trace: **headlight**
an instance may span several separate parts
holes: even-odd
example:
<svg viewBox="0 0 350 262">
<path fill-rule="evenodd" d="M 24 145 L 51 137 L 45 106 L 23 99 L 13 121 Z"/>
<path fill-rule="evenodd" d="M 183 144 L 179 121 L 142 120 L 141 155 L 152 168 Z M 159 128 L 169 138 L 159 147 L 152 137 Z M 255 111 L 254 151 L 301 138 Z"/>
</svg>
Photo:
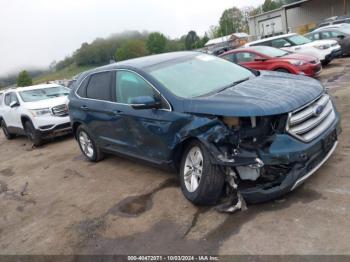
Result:
<svg viewBox="0 0 350 262">
<path fill-rule="evenodd" d="M 330 45 L 329 44 L 325 44 L 323 45 L 316 45 L 313 47 L 319 48 L 317 49 L 324 50 L 330 48 Z"/>
<path fill-rule="evenodd" d="M 42 109 L 37 109 L 29 110 L 33 117 L 37 117 L 49 114 L 51 114 L 51 112 L 49 108 L 44 108 Z"/>
<path fill-rule="evenodd" d="M 292 60 L 288 62 L 296 66 L 301 66 L 305 64 L 306 63 L 300 60 Z"/>
</svg>

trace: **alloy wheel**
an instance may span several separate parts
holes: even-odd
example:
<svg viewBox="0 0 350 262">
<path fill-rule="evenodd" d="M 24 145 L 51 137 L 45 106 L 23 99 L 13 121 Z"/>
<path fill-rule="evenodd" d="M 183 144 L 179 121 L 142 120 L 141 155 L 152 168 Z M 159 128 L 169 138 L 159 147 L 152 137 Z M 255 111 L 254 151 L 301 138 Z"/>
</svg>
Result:
<svg viewBox="0 0 350 262">
<path fill-rule="evenodd" d="M 90 138 L 86 132 L 82 131 L 79 134 L 79 142 L 82 150 L 87 157 L 92 158 L 94 154 L 94 150 L 92 142 Z"/>
<path fill-rule="evenodd" d="M 189 192 L 193 192 L 196 191 L 199 186 L 200 181 L 201 179 L 203 168 L 203 156 L 200 148 L 196 146 L 195 145 L 187 154 L 187 156 L 185 161 L 184 172 L 184 180 L 186 188 Z"/>
</svg>

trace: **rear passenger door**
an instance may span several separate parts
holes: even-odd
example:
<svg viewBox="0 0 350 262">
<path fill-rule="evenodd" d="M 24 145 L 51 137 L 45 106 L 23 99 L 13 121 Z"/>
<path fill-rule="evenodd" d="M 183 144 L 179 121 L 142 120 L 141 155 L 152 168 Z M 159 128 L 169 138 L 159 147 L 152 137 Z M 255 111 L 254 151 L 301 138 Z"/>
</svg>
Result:
<svg viewBox="0 0 350 262">
<path fill-rule="evenodd" d="M 19 106 L 19 101 L 15 92 L 10 92 L 5 94 L 5 96 L 3 108 L 3 113 L 4 111 L 3 117 L 5 121 L 11 132 L 17 132 L 19 128 L 20 129 L 23 129 L 21 121 L 21 114 Z M 10 107 L 10 106 L 12 102 L 16 102 L 18 106 L 12 107 Z M 11 129 L 14 128 L 16 129 Z"/>
<path fill-rule="evenodd" d="M 128 133 L 123 115 L 121 110 L 121 106 L 115 102 L 113 88 L 115 71 L 109 72 L 94 73 L 84 80 L 77 93 L 83 99 L 79 99 L 80 103 L 80 111 L 83 116 L 81 117 L 100 147 L 106 148 L 115 151 L 123 151 L 128 143 Z"/>
</svg>

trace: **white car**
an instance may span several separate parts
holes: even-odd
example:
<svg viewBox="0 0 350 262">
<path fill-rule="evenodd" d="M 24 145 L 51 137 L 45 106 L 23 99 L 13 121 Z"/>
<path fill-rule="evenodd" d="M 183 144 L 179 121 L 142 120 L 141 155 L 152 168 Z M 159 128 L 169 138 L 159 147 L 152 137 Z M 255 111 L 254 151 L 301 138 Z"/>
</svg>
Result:
<svg viewBox="0 0 350 262">
<path fill-rule="evenodd" d="M 324 65 L 328 64 L 331 60 L 337 57 L 341 56 L 342 52 L 341 48 L 337 41 L 333 40 L 322 40 L 312 41 L 305 37 L 292 32 L 291 34 L 287 34 L 266 38 L 248 43 L 245 45 L 246 47 L 263 45 L 264 46 L 270 46 L 282 49 L 286 51 L 294 52 L 304 54 L 311 55 L 319 59 L 322 63 Z"/>
<path fill-rule="evenodd" d="M 0 96 L 0 120 L 3 131 L 7 139 L 11 139 L 18 135 L 26 135 L 32 142 L 36 146 L 40 146 L 44 139 L 52 137 L 66 134 L 71 132 L 71 128 L 67 105 L 68 101 L 68 95 L 70 91 L 68 88 L 54 84 L 44 84 L 40 85 L 5 90 Z"/>
</svg>

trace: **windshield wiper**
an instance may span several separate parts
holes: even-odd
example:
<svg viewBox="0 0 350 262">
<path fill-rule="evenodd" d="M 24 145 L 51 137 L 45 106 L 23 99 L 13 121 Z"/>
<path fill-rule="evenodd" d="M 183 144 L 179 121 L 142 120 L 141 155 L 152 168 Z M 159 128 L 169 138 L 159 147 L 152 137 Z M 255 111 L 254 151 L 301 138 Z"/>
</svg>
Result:
<svg viewBox="0 0 350 262">
<path fill-rule="evenodd" d="M 239 84 L 248 80 L 249 80 L 249 77 L 243 79 L 236 81 L 235 81 L 217 90 L 216 91 L 216 92 L 220 92 L 224 91 L 224 90 Z"/>
</svg>

